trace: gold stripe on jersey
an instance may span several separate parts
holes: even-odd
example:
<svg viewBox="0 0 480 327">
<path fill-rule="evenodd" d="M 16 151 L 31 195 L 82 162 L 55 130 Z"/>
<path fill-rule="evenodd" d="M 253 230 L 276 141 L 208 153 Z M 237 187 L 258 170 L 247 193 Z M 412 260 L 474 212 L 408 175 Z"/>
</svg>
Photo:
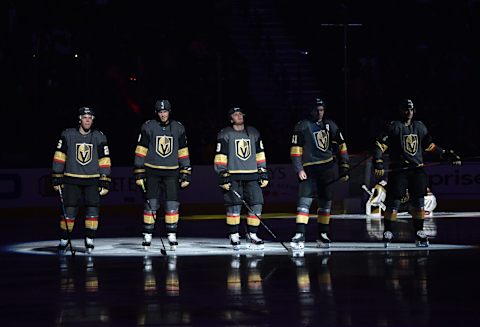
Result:
<svg viewBox="0 0 480 327">
<path fill-rule="evenodd" d="M 145 225 L 146 224 L 150 225 L 155 223 L 155 221 L 154 216 L 152 212 L 148 212 L 144 211 L 143 217 L 143 221 Z"/>
<path fill-rule="evenodd" d="M 104 157 L 100 159 L 99 160 L 99 167 L 106 168 L 106 167 L 110 167 L 111 165 L 111 161 L 109 157 Z"/>
<path fill-rule="evenodd" d="M 309 214 L 301 212 L 298 212 L 296 216 L 296 223 L 307 224 L 309 220 Z"/>
<path fill-rule="evenodd" d="M 98 218 L 96 217 L 87 217 L 89 218 L 85 218 L 85 228 L 93 230 L 97 230 L 98 228 Z"/>
<path fill-rule="evenodd" d="M 261 152 L 256 154 L 256 162 L 259 163 L 266 162 L 266 157 L 264 152 Z"/>
<path fill-rule="evenodd" d="M 328 159 L 314 162 L 308 162 L 303 164 L 303 166 L 308 166 L 320 164 L 326 163 L 331 161 L 335 158 L 331 157 L 329 158 Z"/>
<path fill-rule="evenodd" d="M 140 157 L 144 157 L 146 156 L 148 152 L 148 148 L 144 147 L 140 145 L 137 145 L 137 146 L 135 150 L 135 155 Z"/>
<path fill-rule="evenodd" d="M 227 165 L 228 161 L 228 159 L 226 155 L 222 154 L 216 154 L 214 161 L 215 164 L 220 165 Z"/>
<path fill-rule="evenodd" d="M 159 166 L 148 163 L 145 163 L 144 165 L 151 168 L 160 169 L 174 170 L 179 168 L 179 165 L 171 166 Z"/>
<path fill-rule="evenodd" d="M 100 177 L 100 174 L 85 175 L 81 174 L 65 173 L 64 175 L 69 177 L 82 178 L 88 179 L 89 178 L 96 178 Z"/>
<path fill-rule="evenodd" d="M 303 147 L 297 146 L 292 146 L 290 151 L 290 155 L 293 156 L 302 156 L 303 154 Z"/>
<path fill-rule="evenodd" d="M 247 218 L 247 225 L 252 226 L 259 226 L 260 224 L 260 220 L 254 215 L 248 215 Z"/>
<path fill-rule="evenodd" d="M 169 224 L 173 224 L 177 223 L 179 219 L 179 215 L 178 212 L 176 213 L 165 213 L 165 223 Z"/>
<path fill-rule="evenodd" d="M 245 173 L 256 173 L 259 171 L 256 169 L 254 170 L 232 170 L 228 171 L 232 174 Z"/>
<path fill-rule="evenodd" d="M 62 230 L 66 230 L 67 228 L 66 226 L 67 223 L 68 229 L 70 232 L 72 231 L 74 226 L 75 220 L 74 218 L 68 218 L 64 219 L 63 216 L 60 221 L 60 227 Z M 65 220 L 66 222 L 66 224 L 65 225 Z"/>
<path fill-rule="evenodd" d="M 238 215 L 227 215 L 226 220 L 227 225 L 239 225 L 240 223 L 240 216 Z"/>
<path fill-rule="evenodd" d="M 178 157 L 179 159 L 188 158 L 189 156 L 189 151 L 187 147 L 183 148 L 178 150 Z"/>
<path fill-rule="evenodd" d="M 59 162 L 63 163 L 65 162 L 67 158 L 66 154 L 60 151 L 56 151 L 54 155 L 54 160 L 55 162 Z"/>
<path fill-rule="evenodd" d="M 386 144 L 381 143 L 378 141 L 376 141 L 376 145 L 382 152 L 383 153 L 387 151 L 388 147 Z"/>
<path fill-rule="evenodd" d="M 437 147 L 436 144 L 432 143 L 424 150 L 427 152 L 433 152 L 436 148 Z"/>
<path fill-rule="evenodd" d="M 339 152 L 342 154 L 347 153 L 347 147 L 346 143 L 341 143 L 343 144 L 340 144 L 339 148 Z"/>
<path fill-rule="evenodd" d="M 146 170 L 143 168 L 138 168 L 134 169 L 134 174 L 145 173 Z"/>
</svg>

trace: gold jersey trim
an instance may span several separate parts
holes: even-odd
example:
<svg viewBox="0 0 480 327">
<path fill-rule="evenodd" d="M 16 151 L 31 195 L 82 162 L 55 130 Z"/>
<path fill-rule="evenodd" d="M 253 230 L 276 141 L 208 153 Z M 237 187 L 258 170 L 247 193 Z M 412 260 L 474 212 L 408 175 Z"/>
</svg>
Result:
<svg viewBox="0 0 480 327">
<path fill-rule="evenodd" d="M 232 170 L 228 171 L 232 174 L 245 173 L 256 173 L 258 172 L 256 168 L 255 170 Z"/>
<path fill-rule="evenodd" d="M 328 159 L 319 161 L 304 163 L 303 166 L 309 166 L 314 165 L 321 164 L 329 162 L 333 160 L 333 157 L 331 157 Z"/>
<path fill-rule="evenodd" d="M 264 152 L 259 152 L 261 153 L 257 153 L 256 156 L 256 161 L 259 162 L 264 162 L 266 161 L 266 157 Z"/>
<path fill-rule="evenodd" d="M 140 145 L 137 145 L 136 149 L 135 150 L 135 154 L 142 156 L 146 156 L 148 152 L 148 148 L 144 147 Z"/>
<path fill-rule="evenodd" d="M 99 166 L 102 167 L 110 167 L 111 165 L 111 159 L 108 157 L 104 157 L 100 159 L 99 160 Z"/>
<path fill-rule="evenodd" d="M 290 155 L 293 156 L 299 156 L 303 155 L 303 147 L 297 146 L 292 146 L 290 151 Z"/>
<path fill-rule="evenodd" d="M 65 162 L 67 158 L 66 154 L 60 151 L 56 151 L 54 154 L 54 161 L 58 161 Z"/>
<path fill-rule="evenodd" d="M 376 145 L 382 152 L 383 153 L 387 151 L 388 147 L 386 144 L 383 144 L 378 141 L 376 141 Z"/>
<path fill-rule="evenodd" d="M 216 154 L 214 160 L 215 164 L 225 164 L 225 166 L 228 162 L 228 157 L 226 155 L 222 154 Z"/>
<path fill-rule="evenodd" d="M 160 169 L 174 170 L 179 168 L 179 165 L 171 166 L 159 166 L 147 163 L 144 164 L 144 165 L 151 168 Z"/>
<path fill-rule="evenodd" d="M 189 152 L 188 148 L 184 147 L 186 148 L 179 149 L 178 152 L 178 158 L 182 158 L 189 157 Z"/>
<path fill-rule="evenodd" d="M 99 178 L 100 176 L 100 174 L 85 175 L 81 174 L 65 173 L 64 175 L 69 177 L 82 178 L 87 178 L 85 179 L 92 178 Z"/>
<path fill-rule="evenodd" d="M 425 150 L 427 152 L 431 152 L 435 150 L 436 146 L 436 144 L 435 143 L 431 143 Z"/>
</svg>

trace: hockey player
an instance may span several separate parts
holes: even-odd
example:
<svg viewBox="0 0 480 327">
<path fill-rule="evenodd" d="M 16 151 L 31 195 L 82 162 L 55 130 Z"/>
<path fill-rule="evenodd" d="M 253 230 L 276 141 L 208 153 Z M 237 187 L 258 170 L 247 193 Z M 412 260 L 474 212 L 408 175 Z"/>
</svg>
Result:
<svg viewBox="0 0 480 327">
<path fill-rule="evenodd" d="M 169 100 L 157 100 L 154 106 L 156 119 L 147 121 L 142 125 L 135 152 L 134 167 L 134 172 L 136 183 L 145 194 L 145 198 L 143 218 L 143 245 L 147 250 L 150 246 L 155 225 L 156 213 L 160 206 L 161 198 L 163 201 L 167 237 L 171 250 L 176 250 L 177 244 L 177 230 L 179 218 L 179 204 L 178 193 L 180 188 L 186 188 L 191 182 L 191 169 L 185 128 L 180 122 L 170 119 L 171 107 Z"/>
<path fill-rule="evenodd" d="M 60 221 L 61 235 L 58 247 L 59 251 L 65 251 L 68 243 L 68 236 L 73 229 L 80 205 L 83 201 L 85 208 L 85 249 L 90 253 L 94 248 L 95 233 L 98 227 L 100 196 L 104 196 L 108 193 L 111 180 L 110 176 L 111 162 L 106 136 L 100 131 L 92 129 L 93 121 L 95 117 L 93 109 L 82 106 L 78 111 L 79 123 L 79 128 L 70 128 L 63 131 L 57 145 L 53 160 L 53 166 L 52 183 L 55 190 L 63 192 L 66 217 L 62 217 Z"/>
<path fill-rule="evenodd" d="M 318 229 L 317 246 L 329 249 L 331 241 L 328 233 L 333 194 L 333 187 L 335 160 L 335 152 L 338 160 L 339 175 L 342 181 L 349 181 L 349 159 L 346 143 L 336 123 L 328 119 L 324 119 L 326 104 L 322 98 L 316 98 L 309 117 L 297 123 L 292 136 L 291 147 L 291 159 L 299 180 L 299 195 L 297 207 L 296 226 L 296 233 L 292 239 L 291 244 L 293 249 L 300 250 L 304 248 L 306 226 L 309 220 L 309 211 L 314 198 L 316 198 L 318 206 L 317 215 Z"/>
<path fill-rule="evenodd" d="M 219 185 L 223 190 L 226 209 L 226 220 L 229 230 L 229 238 L 234 250 L 238 250 L 240 245 L 239 225 L 242 202 L 232 191 L 237 191 L 248 204 L 254 212 L 248 212 L 247 221 L 247 238 L 249 242 L 248 247 L 256 249 L 263 249 L 265 243 L 256 235 L 260 222 L 257 216 L 261 216 L 264 199 L 261 188 L 267 187 L 269 180 L 266 165 L 266 158 L 260 134 L 257 129 L 251 126 L 246 126 L 244 120 L 244 111 L 238 107 L 232 107 L 228 112 L 229 117 L 232 125 L 221 130 L 217 136 L 217 145 L 214 166 L 215 171 L 219 176 Z"/>
<path fill-rule="evenodd" d="M 424 197 L 427 189 L 427 177 L 423 167 L 423 151 L 431 153 L 449 161 L 455 165 L 461 165 L 461 158 L 451 150 L 445 150 L 436 145 L 432 140 L 425 125 L 420 121 L 414 120 L 415 108 L 411 99 L 403 99 L 399 106 L 400 120 L 392 121 L 383 133 L 377 138 L 374 149 L 374 160 L 375 176 L 379 178 L 384 176 L 384 167 L 383 154 L 388 150 L 390 154 L 390 166 L 389 181 L 386 187 L 387 192 L 385 202 L 386 206 L 383 239 L 386 248 L 388 247 L 394 236 L 393 226 L 401 203 L 401 199 L 405 197 L 408 188 L 412 207 L 412 217 L 417 247 L 428 247 L 429 243 L 428 238 L 423 229 L 425 213 Z"/>
</svg>

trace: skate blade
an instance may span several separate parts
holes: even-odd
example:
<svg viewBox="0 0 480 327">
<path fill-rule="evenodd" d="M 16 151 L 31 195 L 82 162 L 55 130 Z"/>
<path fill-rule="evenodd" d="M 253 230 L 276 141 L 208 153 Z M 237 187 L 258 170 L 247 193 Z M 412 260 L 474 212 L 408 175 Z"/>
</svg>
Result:
<svg viewBox="0 0 480 327">
<path fill-rule="evenodd" d="M 330 243 L 317 243 L 317 248 L 327 249 L 331 247 Z"/>
<path fill-rule="evenodd" d="M 304 243 L 301 243 L 291 242 L 290 245 L 292 249 L 292 250 L 296 251 L 305 249 L 304 248 Z"/>
<path fill-rule="evenodd" d="M 259 245 L 253 244 L 247 244 L 247 249 L 260 251 L 265 249 L 263 244 Z"/>
</svg>

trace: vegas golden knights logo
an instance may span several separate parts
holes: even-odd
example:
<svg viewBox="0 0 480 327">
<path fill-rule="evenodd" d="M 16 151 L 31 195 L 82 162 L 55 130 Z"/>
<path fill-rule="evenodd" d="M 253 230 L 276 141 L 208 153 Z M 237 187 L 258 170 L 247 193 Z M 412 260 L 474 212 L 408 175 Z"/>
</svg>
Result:
<svg viewBox="0 0 480 327">
<path fill-rule="evenodd" d="M 417 153 L 418 147 L 418 136 L 415 134 L 410 134 L 408 135 L 404 135 L 404 151 L 412 156 L 413 156 Z"/>
<path fill-rule="evenodd" d="M 324 151 L 326 151 L 328 147 L 329 143 L 329 133 L 325 130 L 320 130 L 320 131 L 313 133 L 314 138 L 316 146 L 321 150 Z"/>
<path fill-rule="evenodd" d="M 251 140 L 249 139 L 238 139 L 236 140 L 235 141 L 235 146 L 236 156 L 242 160 L 247 160 L 251 155 Z"/>
<path fill-rule="evenodd" d="M 78 163 L 82 165 L 86 165 L 92 161 L 93 153 L 93 144 L 81 143 L 77 143 L 76 146 L 76 159 Z"/>
<path fill-rule="evenodd" d="M 157 136 L 156 139 L 156 152 L 162 157 L 166 157 L 173 153 L 173 137 L 164 135 L 162 136 Z"/>
</svg>

